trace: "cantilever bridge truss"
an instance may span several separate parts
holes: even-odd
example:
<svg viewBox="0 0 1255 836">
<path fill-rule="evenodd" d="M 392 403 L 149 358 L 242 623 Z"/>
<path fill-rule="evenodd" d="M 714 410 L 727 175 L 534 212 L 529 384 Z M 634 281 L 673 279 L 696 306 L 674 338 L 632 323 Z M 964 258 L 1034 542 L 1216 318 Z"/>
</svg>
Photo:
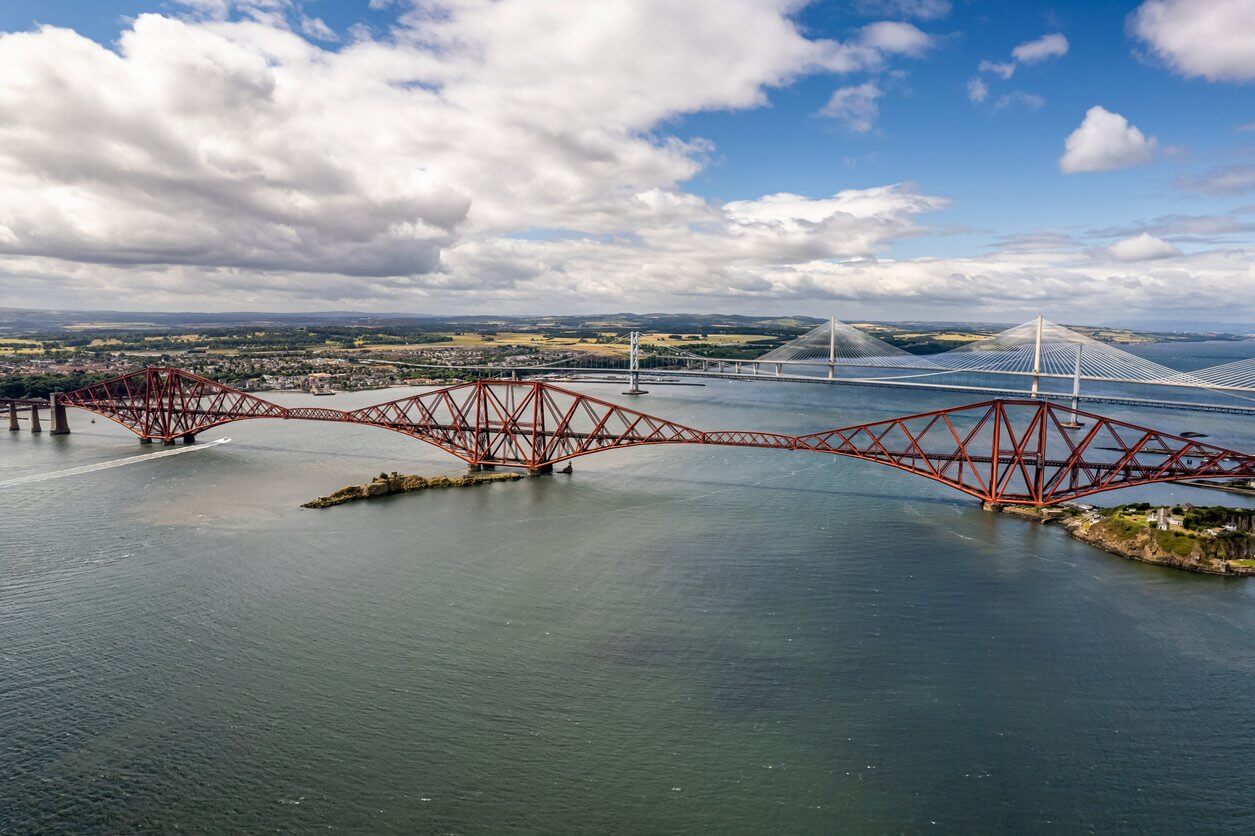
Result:
<svg viewBox="0 0 1255 836">
<path fill-rule="evenodd" d="M 701 430 L 540 381 L 474 381 L 354 410 L 283 406 L 176 368 L 150 368 L 58 396 L 60 403 L 97 413 L 128 428 L 142 439 L 172 442 L 233 421 L 261 418 L 351 423 L 388 429 L 427 442 L 475 466 L 525 467 L 534 471 L 550 470 L 554 464 L 600 451 L 660 444 L 713 445 L 827 453 L 878 463 L 919 475 L 991 503 L 1046 506 L 1126 486 L 1191 479 L 1255 477 L 1255 456 L 1039 400 L 995 400 L 801 435 L 748 430 Z"/>
</svg>

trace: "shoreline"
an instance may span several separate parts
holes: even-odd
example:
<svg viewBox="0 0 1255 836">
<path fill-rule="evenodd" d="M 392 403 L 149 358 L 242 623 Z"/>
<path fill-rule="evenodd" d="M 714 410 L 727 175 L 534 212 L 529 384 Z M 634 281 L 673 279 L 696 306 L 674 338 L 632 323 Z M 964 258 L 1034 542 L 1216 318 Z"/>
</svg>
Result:
<svg viewBox="0 0 1255 836">
<path fill-rule="evenodd" d="M 1245 487 L 1237 485 L 1223 483 L 1209 482 L 1205 480 L 1196 480 L 1185 479 L 1177 482 L 1188 486 L 1208 489 L 1238 494 L 1238 495 L 1255 496 L 1255 488 Z"/>
<path fill-rule="evenodd" d="M 1074 539 L 1126 559 L 1195 573 L 1231 577 L 1255 577 L 1255 560 L 1248 555 L 1240 557 L 1219 538 L 1208 538 L 1169 531 L 1157 531 L 1147 526 L 1131 527 L 1112 518 L 1111 513 L 1120 509 L 1106 509 L 1107 515 L 1071 506 L 1056 508 L 1039 508 L 1028 506 L 999 506 L 983 503 L 982 509 L 1016 517 L 1041 525 L 1059 525 Z"/>
</svg>

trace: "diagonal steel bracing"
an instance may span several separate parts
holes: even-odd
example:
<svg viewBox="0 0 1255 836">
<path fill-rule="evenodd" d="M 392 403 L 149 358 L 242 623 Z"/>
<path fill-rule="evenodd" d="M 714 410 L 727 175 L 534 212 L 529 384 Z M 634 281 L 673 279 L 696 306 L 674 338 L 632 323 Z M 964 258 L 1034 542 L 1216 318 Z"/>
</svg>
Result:
<svg viewBox="0 0 1255 836">
<path fill-rule="evenodd" d="M 172 441 L 236 420 L 263 418 L 350 423 L 386 428 L 434 445 L 471 464 L 545 469 L 556 463 L 602 451 L 647 445 L 692 444 L 808 451 L 860 459 L 910 472 L 992 503 L 1050 505 L 1121 487 L 1178 480 L 1255 477 L 1255 456 L 1039 400 L 994 400 L 797 436 L 754 430 L 704 431 L 543 382 L 485 380 L 456 385 L 354 410 L 283 406 L 175 368 L 149 368 L 65 394 L 61 402 L 111 418 L 143 438 Z"/>
</svg>

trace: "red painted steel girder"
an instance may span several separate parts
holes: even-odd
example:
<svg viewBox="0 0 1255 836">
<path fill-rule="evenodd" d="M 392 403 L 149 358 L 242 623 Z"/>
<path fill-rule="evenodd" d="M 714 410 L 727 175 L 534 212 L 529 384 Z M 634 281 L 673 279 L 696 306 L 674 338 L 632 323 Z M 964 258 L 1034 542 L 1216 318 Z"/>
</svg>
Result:
<svg viewBox="0 0 1255 836">
<path fill-rule="evenodd" d="M 264 417 L 285 418 L 287 410 L 262 399 L 192 373 L 172 368 L 148 368 L 62 394 L 61 403 L 95 412 L 130 429 L 142 438 L 170 440 L 182 436 L 191 435 L 231 421 Z"/>
<path fill-rule="evenodd" d="M 1039 400 L 996 400 L 800 436 L 797 448 L 850 456 L 906 470 L 950 486 L 990 503 L 1050 505 L 1121 487 L 1186 479 L 1243 478 L 1255 474 L 1255 457 L 1191 439 Z"/>
<path fill-rule="evenodd" d="M 471 464 L 538 468 L 600 451 L 654 444 L 697 444 L 794 450 L 846 456 L 906 470 L 992 503 L 1048 505 L 1131 485 L 1194 479 L 1255 477 L 1255 456 L 1038 400 L 995 400 L 797 436 L 759 431 L 703 431 L 540 381 L 482 381 L 460 384 L 350 411 L 316 407 L 283 407 L 208 379 L 173 368 L 150 368 L 64 394 L 61 402 L 104 415 L 145 438 L 171 440 L 232 421 L 259 418 L 345 422 L 386 428 L 432 444 Z"/>
</svg>

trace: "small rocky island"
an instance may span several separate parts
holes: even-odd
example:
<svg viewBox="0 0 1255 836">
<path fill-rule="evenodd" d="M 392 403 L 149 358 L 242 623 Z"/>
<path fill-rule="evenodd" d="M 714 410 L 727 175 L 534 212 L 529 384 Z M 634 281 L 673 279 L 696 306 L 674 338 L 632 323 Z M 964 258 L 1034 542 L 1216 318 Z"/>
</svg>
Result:
<svg viewBox="0 0 1255 836">
<path fill-rule="evenodd" d="M 303 504 L 304 508 L 325 508 L 350 502 L 397 494 L 421 491 L 431 489 L 469 487 L 494 482 L 514 481 L 524 478 L 523 474 L 515 472 L 474 472 L 455 477 L 443 476 L 426 477 L 393 472 L 380 474 L 367 484 L 347 486 L 327 495 Z"/>
<path fill-rule="evenodd" d="M 987 510 L 1000 511 L 1044 524 L 1061 524 L 1072 537 L 1126 558 L 1201 573 L 1236 576 L 1255 575 L 1255 510 L 1217 506 L 1200 507 L 1187 504 L 1168 507 L 1151 506 L 1148 502 L 1106 508 L 1080 504 L 1049 508 L 1019 506 L 986 506 Z"/>
</svg>

